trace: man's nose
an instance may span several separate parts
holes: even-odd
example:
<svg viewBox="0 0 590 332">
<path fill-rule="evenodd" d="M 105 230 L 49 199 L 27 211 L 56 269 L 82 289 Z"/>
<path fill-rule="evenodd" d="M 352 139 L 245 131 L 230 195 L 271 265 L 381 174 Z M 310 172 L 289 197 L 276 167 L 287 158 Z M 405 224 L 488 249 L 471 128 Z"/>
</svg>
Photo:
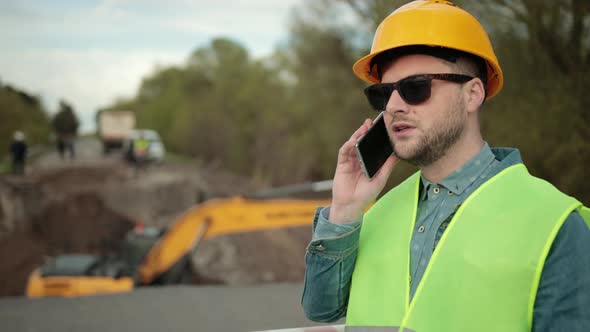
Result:
<svg viewBox="0 0 590 332">
<path fill-rule="evenodd" d="M 401 97 L 397 89 L 395 90 L 394 90 L 389 99 L 386 106 L 385 111 L 387 113 L 388 113 L 393 116 L 397 113 L 407 113 L 409 108 L 409 106 Z"/>
</svg>

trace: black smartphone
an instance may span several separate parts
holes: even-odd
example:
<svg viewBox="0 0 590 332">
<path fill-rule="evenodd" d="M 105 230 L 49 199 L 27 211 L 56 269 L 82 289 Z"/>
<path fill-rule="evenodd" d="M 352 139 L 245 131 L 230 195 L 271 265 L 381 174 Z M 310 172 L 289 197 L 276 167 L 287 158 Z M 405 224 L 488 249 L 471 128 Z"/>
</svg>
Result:
<svg viewBox="0 0 590 332">
<path fill-rule="evenodd" d="M 358 158 L 365 175 L 370 179 L 374 177 L 390 155 L 394 153 L 394 149 L 386 128 L 383 112 L 381 112 L 374 120 L 372 125 L 368 131 L 359 139 L 355 147 Z"/>
</svg>

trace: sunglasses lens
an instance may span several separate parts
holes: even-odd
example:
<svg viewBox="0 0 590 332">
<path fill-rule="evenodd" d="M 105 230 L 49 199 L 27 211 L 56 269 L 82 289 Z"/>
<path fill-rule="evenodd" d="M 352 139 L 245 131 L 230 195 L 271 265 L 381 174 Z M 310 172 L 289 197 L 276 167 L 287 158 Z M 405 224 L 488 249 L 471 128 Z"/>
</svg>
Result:
<svg viewBox="0 0 590 332">
<path fill-rule="evenodd" d="M 400 87 L 400 94 L 402 97 L 408 104 L 415 105 L 419 104 L 425 101 L 430 97 L 431 93 L 431 80 L 427 79 L 411 79 L 413 80 L 402 81 L 399 83 Z"/>
<path fill-rule="evenodd" d="M 377 84 L 366 87 L 364 91 L 367 98 L 372 107 L 378 111 L 384 111 L 388 101 L 393 91 L 393 87 L 388 85 L 380 84 Z"/>
<path fill-rule="evenodd" d="M 425 78 L 418 78 L 412 77 L 400 81 L 397 83 L 390 83 L 376 84 L 366 87 L 364 91 L 371 106 L 378 111 L 384 111 L 391 96 L 397 85 L 399 86 L 399 93 L 405 102 L 411 105 L 417 105 L 424 102 L 430 98 L 431 94 L 431 79 Z"/>
</svg>

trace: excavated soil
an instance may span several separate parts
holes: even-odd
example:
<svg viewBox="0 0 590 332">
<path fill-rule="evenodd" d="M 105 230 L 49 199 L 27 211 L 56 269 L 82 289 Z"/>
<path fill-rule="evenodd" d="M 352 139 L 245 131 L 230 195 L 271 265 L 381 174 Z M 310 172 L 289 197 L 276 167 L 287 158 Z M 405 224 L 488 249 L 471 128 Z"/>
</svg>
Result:
<svg viewBox="0 0 590 332">
<path fill-rule="evenodd" d="M 127 231 L 134 227 L 136 221 L 141 221 L 147 225 L 164 226 L 174 222 L 175 217 L 206 198 L 237 195 L 255 191 L 257 185 L 245 179 L 227 174 L 205 170 L 196 178 L 193 166 L 161 166 L 135 176 L 123 163 L 111 161 L 73 165 L 51 169 L 44 169 L 29 176 L 27 186 L 37 194 L 34 203 L 24 201 L 14 205 L 24 211 L 11 214 L 25 216 L 13 223 L 20 225 L 0 237 L 0 296 L 23 295 L 28 275 L 48 257 L 66 253 L 87 253 L 104 255 L 117 252 Z M 306 226 L 227 235 L 202 241 L 192 260 L 195 283 L 217 283 L 240 285 L 303 280 L 305 248 L 311 238 L 311 228 Z M 4 221 L 0 212 L 0 224 Z"/>
<path fill-rule="evenodd" d="M 47 248 L 43 240 L 29 234 L 18 232 L 5 239 L 0 240 L 0 274 L 2 277 L 2 282 L 0 282 L 0 296 L 13 296 L 22 295 L 25 289 L 28 276 L 36 267 L 42 264 L 47 253 Z"/>
<path fill-rule="evenodd" d="M 80 253 L 107 254 L 116 252 L 120 242 L 128 231 L 134 227 L 134 223 L 127 218 L 108 209 L 97 195 L 92 193 L 81 193 L 71 196 L 66 200 L 52 203 L 45 208 L 44 213 L 33 219 L 31 233 L 42 239 L 46 244 L 51 255 L 56 255 L 64 253 Z"/>
<path fill-rule="evenodd" d="M 102 255 L 111 254 L 117 250 L 126 232 L 132 228 L 134 224 L 130 220 L 123 216 L 106 209 L 103 203 L 94 193 L 83 193 L 74 195 L 65 200 L 51 203 L 44 209 L 42 213 L 34 218 L 28 231 L 22 231 L 0 240 L 0 274 L 4 280 L 0 285 L 0 295 L 8 296 L 24 294 L 27 278 L 30 273 L 44 262 L 45 258 L 65 253 L 86 253 Z"/>
<path fill-rule="evenodd" d="M 207 280 L 216 280 L 221 283 L 232 285 L 247 285 L 271 282 L 295 282 L 303 280 L 304 270 L 304 257 L 305 249 L 311 238 L 311 226 L 299 226 L 286 228 L 234 234 L 221 236 L 204 241 L 198 248 L 193 258 L 193 267 L 199 276 L 203 277 Z"/>
</svg>

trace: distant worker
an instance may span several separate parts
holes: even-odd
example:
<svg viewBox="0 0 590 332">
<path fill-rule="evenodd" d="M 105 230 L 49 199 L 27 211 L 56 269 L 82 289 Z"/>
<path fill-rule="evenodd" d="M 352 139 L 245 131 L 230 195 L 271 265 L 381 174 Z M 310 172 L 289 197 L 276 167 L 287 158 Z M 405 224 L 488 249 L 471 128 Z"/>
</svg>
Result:
<svg viewBox="0 0 590 332">
<path fill-rule="evenodd" d="M 74 138 L 72 134 L 59 134 L 58 136 L 57 143 L 57 147 L 60 157 L 61 160 L 65 159 L 67 152 L 67 157 L 70 159 L 75 159 L 75 153 Z"/>
<path fill-rule="evenodd" d="M 26 143 L 24 134 L 20 131 L 15 131 L 13 135 L 13 140 L 10 146 L 10 151 L 12 158 L 12 168 L 13 174 L 19 175 L 23 175 L 24 173 L 28 147 Z"/>
<path fill-rule="evenodd" d="M 65 143 L 59 136 L 57 139 L 57 148 L 60 158 L 61 159 L 63 160 L 64 159 L 65 149 Z"/>
<path fill-rule="evenodd" d="M 144 168 L 149 159 L 150 140 L 146 138 L 142 132 L 139 132 L 137 136 L 132 139 L 129 148 L 129 158 L 135 168 L 136 172 Z"/>
<path fill-rule="evenodd" d="M 61 100 L 59 104 L 59 110 L 55 115 L 51 121 L 54 130 L 57 136 L 57 146 L 61 159 L 64 159 L 67 152 L 70 159 L 74 159 L 75 155 L 74 146 L 74 142 L 77 135 L 79 125 L 79 121 L 72 106 L 64 100 Z"/>
</svg>

